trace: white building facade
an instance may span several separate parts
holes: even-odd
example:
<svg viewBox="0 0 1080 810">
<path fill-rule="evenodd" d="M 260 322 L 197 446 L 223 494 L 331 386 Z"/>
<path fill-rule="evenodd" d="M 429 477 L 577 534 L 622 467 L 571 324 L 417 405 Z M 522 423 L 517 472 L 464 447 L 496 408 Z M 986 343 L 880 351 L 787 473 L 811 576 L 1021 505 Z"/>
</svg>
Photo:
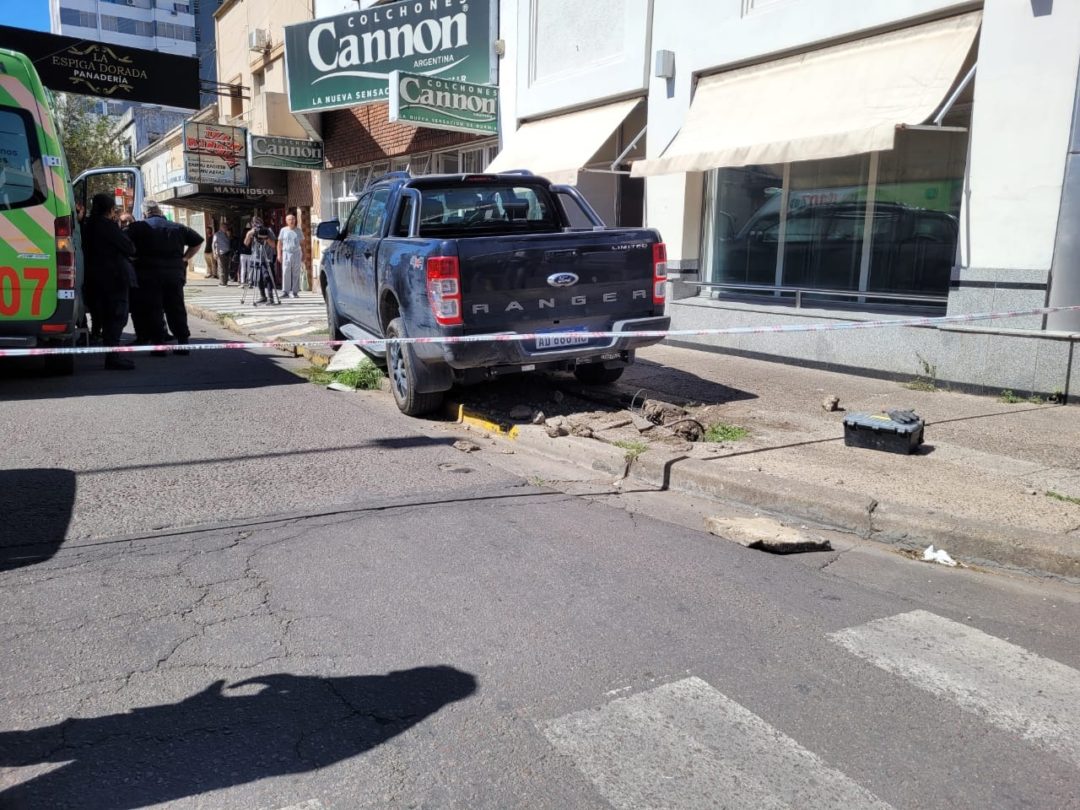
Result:
<svg viewBox="0 0 1080 810">
<path fill-rule="evenodd" d="M 493 162 L 496 169 L 523 168 L 578 183 L 611 222 L 636 225 L 643 188 L 643 219 L 666 239 L 673 277 L 670 313 L 678 330 L 954 315 L 1080 304 L 1080 136 L 1077 78 L 1080 65 L 1080 4 L 1032 0 L 631 0 L 502 0 L 501 16 L 505 53 L 500 76 L 504 150 Z M 1080 376 L 1080 313 L 1068 313 L 918 328 L 717 336 L 694 341 L 698 347 L 901 378 L 934 370 L 937 380 L 984 390 L 1066 392 Z"/>
</svg>

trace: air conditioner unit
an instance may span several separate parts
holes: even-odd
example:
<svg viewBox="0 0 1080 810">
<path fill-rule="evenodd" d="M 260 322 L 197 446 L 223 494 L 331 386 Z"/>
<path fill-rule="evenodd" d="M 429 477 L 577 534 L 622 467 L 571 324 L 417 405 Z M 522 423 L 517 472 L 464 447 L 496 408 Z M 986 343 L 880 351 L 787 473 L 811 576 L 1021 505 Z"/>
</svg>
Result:
<svg viewBox="0 0 1080 810">
<path fill-rule="evenodd" d="M 266 51 L 269 47 L 269 37 L 268 32 L 264 29 L 255 29 L 248 32 L 248 44 L 249 50 L 256 51 Z"/>
</svg>

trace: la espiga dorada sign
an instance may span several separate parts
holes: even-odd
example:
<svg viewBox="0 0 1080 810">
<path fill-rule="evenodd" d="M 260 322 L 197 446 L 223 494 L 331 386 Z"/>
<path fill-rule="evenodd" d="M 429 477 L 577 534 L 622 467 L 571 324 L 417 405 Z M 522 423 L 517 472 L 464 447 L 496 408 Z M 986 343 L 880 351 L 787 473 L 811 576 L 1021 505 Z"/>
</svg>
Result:
<svg viewBox="0 0 1080 810">
<path fill-rule="evenodd" d="M 290 108 L 295 113 L 354 106 L 388 99 L 388 75 L 396 69 L 478 84 L 492 84 L 492 0 L 405 0 L 397 3 L 288 26 L 285 30 L 285 50 Z"/>
<path fill-rule="evenodd" d="M 0 46 L 24 53 L 32 59 L 44 86 L 52 90 L 132 102 L 139 102 L 193 109 L 200 108 L 200 86 L 197 59 L 124 46 L 89 41 L 0 25 Z"/>
</svg>

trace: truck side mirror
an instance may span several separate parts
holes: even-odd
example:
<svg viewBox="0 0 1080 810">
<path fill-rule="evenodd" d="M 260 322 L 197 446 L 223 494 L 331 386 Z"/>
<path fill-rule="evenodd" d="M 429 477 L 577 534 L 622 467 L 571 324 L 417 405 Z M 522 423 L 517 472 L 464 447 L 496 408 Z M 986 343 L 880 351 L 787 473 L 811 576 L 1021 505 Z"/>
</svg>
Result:
<svg viewBox="0 0 1080 810">
<path fill-rule="evenodd" d="M 325 240 L 338 240 L 340 233 L 340 225 L 337 219 L 324 221 L 319 223 L 316 230 L 316 237 Z"/>
</svg>

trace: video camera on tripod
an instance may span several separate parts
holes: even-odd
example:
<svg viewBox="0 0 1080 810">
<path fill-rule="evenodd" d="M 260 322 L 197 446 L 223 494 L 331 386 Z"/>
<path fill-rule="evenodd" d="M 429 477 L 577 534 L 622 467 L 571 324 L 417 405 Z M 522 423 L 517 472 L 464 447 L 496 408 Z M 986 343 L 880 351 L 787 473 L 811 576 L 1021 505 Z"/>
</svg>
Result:
<svg viewBox="0 0 1080 810">
<path fill-rule="evenodd" d="M 261 298 L 252 302 L 256 307 L 259 303 L 280 304 L 280 299 L 277 294 L 274 272 L 275 255 L 270 243 L 275 239 L 272 229 L 264 225 L 261 220 L 256 218 L 252 222 L 248 235 L 251 247 L 250 268 L 246 285 L 242 293 L 241 304 L 246 303 L 247 291 L 259 287 Z"/>
</svg>

